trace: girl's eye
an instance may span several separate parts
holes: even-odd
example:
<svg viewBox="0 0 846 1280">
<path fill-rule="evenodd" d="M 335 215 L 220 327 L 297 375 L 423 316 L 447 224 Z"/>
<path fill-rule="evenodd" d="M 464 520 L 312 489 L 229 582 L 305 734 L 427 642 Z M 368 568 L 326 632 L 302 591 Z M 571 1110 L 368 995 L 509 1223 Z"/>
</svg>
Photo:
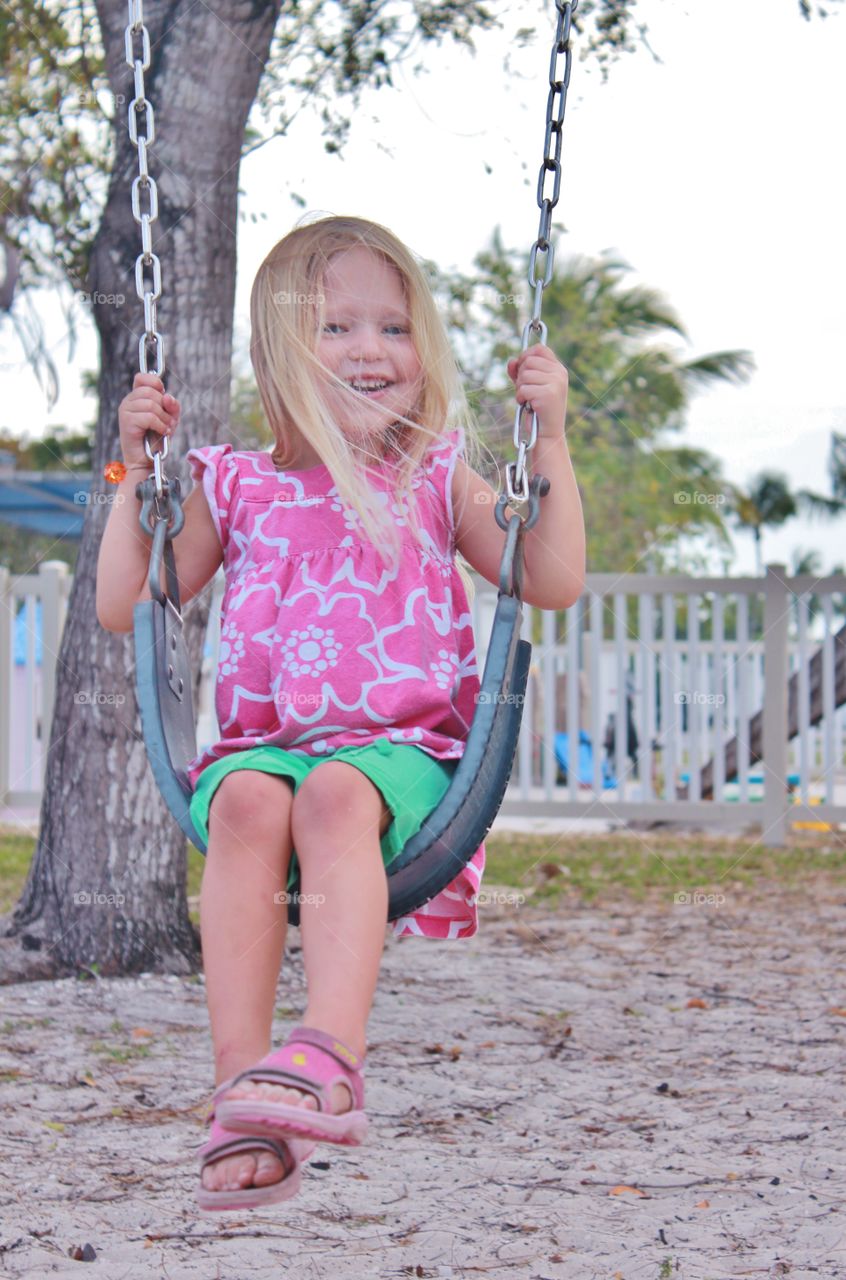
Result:
<svg viewBox="0 0 846 1280">
<path fill-rule="evenodd" d="M 399 334 L 406 335 L 411 331 L 406 327 L 399 324 L 395 324 L 386 326 L 386 331 L 393 332 Z"/>
<path fill-rule="evenodd" d="M 324 332 L 330 332 L 337 331 L 339 332 L 343 330 L 343 326 L 338 323 L 331 322 L 324 324 L 323 328 Z"/>
</svg>

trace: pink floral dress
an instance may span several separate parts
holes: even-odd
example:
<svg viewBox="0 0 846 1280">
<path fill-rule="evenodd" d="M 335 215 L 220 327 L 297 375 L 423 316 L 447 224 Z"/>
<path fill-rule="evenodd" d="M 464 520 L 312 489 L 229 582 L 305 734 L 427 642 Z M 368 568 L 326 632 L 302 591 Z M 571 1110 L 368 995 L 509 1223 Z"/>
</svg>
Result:
<svg viewBox="0 0 846 1280">
<path fill-rule="evenodd" d="M 326 465 L 299 471 L 277 471 L 269 451 L 234 451 L 228 442 L 189 450 L 193 478 L 201 482 L 222 547 L 225 578 L 215 702 L 221 738 L 187 765 L 192 788 L 205 767 L 230 753 L 262 745 L 328 758 L 341 746 L 362 746 L 381 740 L 413 744 L 439 760 L 461 758 L 480 689 L 471 616 L 464 585 L 456 567 L 451 485 L 455 462 L 463 447 L 463 432 L 454 431 L 432 443 L 413 482 L 424 544 L 417 541 L 407 522 L 407 502 L 391 494 L 386 466 L 373 470 L 373 486 L 402 533 L 404 553 L 398 569 L 389 570 L 368 539 L 355 512 L 343 504 Z M 484 843 L 454 881 L 422 908 L 393 922 L 393 934 L 443 938 L 471 937 L 478 929 L 476 900 L 485 864 Z"/>
</svg>

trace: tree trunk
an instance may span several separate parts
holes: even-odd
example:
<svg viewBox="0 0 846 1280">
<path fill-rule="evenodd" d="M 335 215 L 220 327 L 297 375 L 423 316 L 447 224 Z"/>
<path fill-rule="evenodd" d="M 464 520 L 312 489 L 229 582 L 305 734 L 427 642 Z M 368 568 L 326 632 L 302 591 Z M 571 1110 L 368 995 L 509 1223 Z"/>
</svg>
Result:
<svg viewBox="0 0 846 1280">
<path fill-rule="evenodd" d="M 95 607 L 96 560 L 109 508 L 103 466 L 120 455 L 117 410 L 138 369 L 138 338 L 143 329 L 143 308 L 134 285 L 135 260 L 140 250 L 140 228 L 131 215 L 130 190 L 138 156 L 125 127 L 134 78 L 124 59 L 125 7 L 101 2 L 98 8 L 112 91 L 125 99 L 116 109 L 115 159 L 103 218 L 93 247 L 88 285 L 92 294 L 124 296 L 125 302 L 94 307 L 102 351 L 92 488 L 58 661 L 55 710 L 48 750 L 39 840 L 25 889 L 0 942 L 0 972 L 4 981 L 65 975 L 95 964 L 101 974 L 193 971 L 199 962 L 199 938 L 188 917 L 185 885 L 186 841 L 160 799 L 146 757 L 135 696 L 132 636 L 109 634 L 97 623 Z M 153 249 L 162 261 L 163 291 L 158 303 L 158 328 L 166 337 L 167 387 L 182 403 L 182 417 L 166 470 L 190 487 L 183 457 L 188 448 L 217 440 L 228 417 L 236 259 L 238 174 L 244 128 L 265 64 L 281 1 L 246 3 L 224 0 L 213 9 L 184 0 L 148 0 L 143 13 L 151 36 L 152 64 L 145 74 L 145 89 L 155 109 L 156 140 L 149 150 L 149 168 L 158 185 L 159 215 L 153 226 Z M 186 609 L 186 637 L 195 670 L 195 705 L 208 603 L 205 592 Z"/>
</svg>

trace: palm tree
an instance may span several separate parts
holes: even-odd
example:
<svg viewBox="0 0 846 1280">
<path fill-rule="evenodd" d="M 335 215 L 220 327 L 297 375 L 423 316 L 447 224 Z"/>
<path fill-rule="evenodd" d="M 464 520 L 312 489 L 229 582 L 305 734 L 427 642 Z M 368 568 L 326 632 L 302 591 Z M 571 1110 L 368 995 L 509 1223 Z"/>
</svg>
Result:
<svg viewBox="0 0 846 1280">
<path fill-rule="evenodd" d="M 685 360 L 677 345 L 687 338 L 681 319 L 656 289 L 626 283 L 627 263 L 607 257 L 555 259 L 555 274 L 543 294 L 543 318 L 548 327 L 547 343 L 569 370 L 568 439 L 590 524 L 589 568 L 595 571 L 637 568 L 650 554 L 658 569 L 668 564 L 683 535 L 706 534 L 720 547 L 731 546 L 724 520 L 727 493 L 718 458 L 704 450 L 674 443 L 669 437 L 684 426 L 686 411 L 697 389 L 721 380 L 744 381 L 754 365 L 748 351 L 723 351 Z M 476 276 L 439 278 L 475 409 L 486 427 L 486 440 L 498 457 L 510 457 L 514 414 L 513 389 L 501 373 L 506 360 L 519 349 L 520 334 L 532 301 L 525 277 L 525 254 L 506 250 L 497 231 L 487 249 L 476 257 Z"/>
<path fill-rule="evenodd" d="M 797 501 L 802 511 L 810 517 L 820 516 L 829 519 L 837 518 L 846 508 L 846 437 L 832 430 L 829 454 L 828 469 L 832 492 L 831 496 L 823 495 L 804 489 L 797 492 Z"/>
<path fill-rule="evenodd" d="M 828 571 L 824 571 L 821 553 L 815 550 L 804 551 L 800 548 L 796 548 L 791 557 L 791 569 L 794 576 L 810 574 L 819 578 L 844 574 L 844 565 L 835 563 Z M 808 615 L 811 622 L 822 612 L 823 607 L 821 597 L 816 594 L 810 594 L 808 602 Z M 843 617 L 846 612 L 846 597 L 834 594 L 832 600 L 835 616 Z M 798 604 L 794 598 L 794 611 L 798 616 Z"/>
<path fill-rule="evenodd" d="M 762 575 L 762 530 L 766 527 L 777 528 L 797 514 L 797 498 L 791 491 L 788 478 L 780 472 L 762 471 L 751 479 L 745 491 L 737 486 L 731 487 L 731 508 L 738 528 L 752 531 L 755 543 L 756 572 Z"/>
</svg>

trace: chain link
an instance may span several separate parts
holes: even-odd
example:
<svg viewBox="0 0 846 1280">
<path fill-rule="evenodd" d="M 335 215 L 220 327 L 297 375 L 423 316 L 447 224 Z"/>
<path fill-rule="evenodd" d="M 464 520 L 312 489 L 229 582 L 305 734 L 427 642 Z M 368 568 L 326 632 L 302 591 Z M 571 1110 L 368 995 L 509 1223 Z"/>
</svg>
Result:
<svg viewBox="0 0 846 1280">
<path fill-rule="evenodd" d="M 554 249 L 550 239 L 553 211 L 560 196 L 562 134 L 572 62 L 570 43 L 572 17 L 578 6 L 578 0 L 556 0 L 557 24 L 549 67 L 549 92 L 547 104 L 543 159 L 539 172 L 537 188 L 537 202 L 540 212 L 538 235 L 531 248 L 528 275 L 528 283 L 534 292 L 531 318 L 523 328 L 521 351 L 527 350 L 533 334 L 541 344 L 546 344 L 547 327 L 541 319 L 542 297 L 553 276 Z M 514 424 L 513 441 L 518 453 L 517 460 L 506 465 L 506 487 L 509 500 L 523 502 L 529 500 L 528 465 L 530 453 L 537 440 L 537 415 L 528 402 L 517 407 Z M 528 439 L 522 433 L 523 418 L 531 413 L 531 423 Z M 538 279 L 538 254 L 543 254 L 543 275 Z M 549 173 L 553 174 L 551 195 L 547 189 Z"/>
<path fill-rule="evenodd" d="M 131 205 L 134 219 L 141 227 L 142 250 L 135 262 L 135 279 L 136 293 L 143 303 L 145 329 L 139 340 L 139 370 L 148 374 L 150 355 L 155 359 L 154 373 L 161 378 L 165 371 L 165 351 L 163 335 L 157 329 L 156 301 L 161 295 L 161 262 L 152 251 L 152 224 L 158 219 L 158 194 L 156 182 L 148 172 L 147 149 L 155 140 L 155 119 L 152 104 L 145 96 L 144 73 L 151 65 L 151 48 L 149 32 L 143 21 L 143 0 L 128 0 L 128 24 L 125 30 L 125 61 L 134 70 L 134 97 L 128 107 L 128 127 L 130 140 L 138 150 L 138 175 L 132 182 Z M 154 433 L 147 431 L 144 441 L 145 451 L 154 464 L 157 495 L 161 498 L 164 490 L 162 464 L 168 453 L 168 438 L 162 437 L 162 449 L 152 452 L 149 438 L 155 438 Z M 142 191 L 145 197 L 147 208 L 142 210 Z M 141 43 L 140 54 L 135 44 L 139 35 Z M 143 120 L 143 133 L 138 132 L 139 120 Z"/>
</svg>

